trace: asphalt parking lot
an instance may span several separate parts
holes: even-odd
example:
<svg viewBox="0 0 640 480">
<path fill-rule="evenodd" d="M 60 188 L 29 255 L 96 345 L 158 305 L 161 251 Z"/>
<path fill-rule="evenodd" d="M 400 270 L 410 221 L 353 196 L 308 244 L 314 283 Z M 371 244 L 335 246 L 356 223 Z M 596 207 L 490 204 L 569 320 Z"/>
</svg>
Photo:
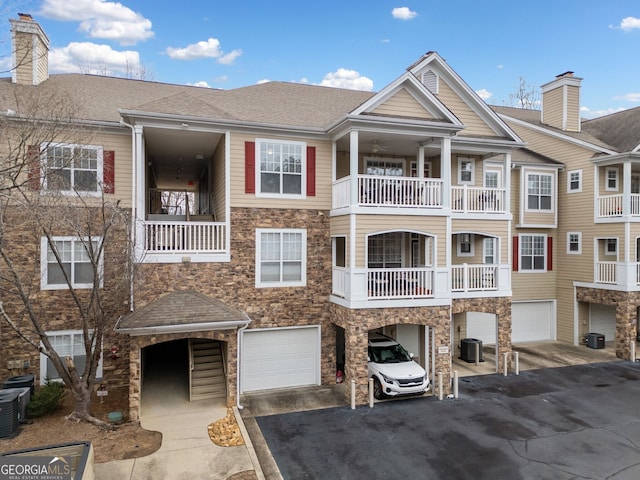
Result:
<svg viewBox="0 0 640 480">
<path fill-rule="evenodd" d="M 315 479 L 397 479 L 412 478 L 445 480 L 484 479 L 600 479 L 621 480 L 640 478 L 640 363 L 617 361 L 526 371 L 517 376 L 485 375 L 460 378 L 459 398 L 440 401 L 430 396 L 378 403 L 372 408 L 360 406 L 353 411 L 349 406 L 256 417 L 257 423 L 284 480 Z"/>
</svg>

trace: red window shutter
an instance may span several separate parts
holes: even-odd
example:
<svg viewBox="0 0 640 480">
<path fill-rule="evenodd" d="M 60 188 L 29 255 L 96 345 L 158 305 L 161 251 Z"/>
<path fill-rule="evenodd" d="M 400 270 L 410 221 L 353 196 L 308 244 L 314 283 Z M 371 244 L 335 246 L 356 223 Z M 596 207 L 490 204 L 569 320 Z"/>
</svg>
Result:
<svg viewBox="0 0 640 480">
<path fill-rule="evenodd" d="M 103 189 L 104 193 L 115 193 L 115 152 L 111 150 L 103 152 Z"/>
<path fill-rule="evenodd" d="M 547 271 L 552 271 L 552 265 L 553 261 L 552 259 L 553 255 L 552 242 L 553 238 L 549 236 L 548 238 L 547 236 Z"/>
<path fill-rule="evenodd" d="M 245 193 L 255 193 L 255 142 L 245 142 Z"/>
<path fill-rule="evenodd" d="M 518 237 L 514 235 L 512 246 L 513 244 L 512 253 L 512 270 L 514 271 L 518 271 L 519 261 L 519 252 Z"/>
<path fill-rule="evenodd" d="M 307 196 L 316 196 L 316 147 L 307 147 Z"/>
<path fill-rule="evenodd" d="M 39 190 L 41 186 L 41 167 L 40 162 L 39 147 L 36 145 L 29 145 L 27 148 L 27 155 L 26 160 L 28 175 L 27 186 L 32 190 Z"/>
</svg>

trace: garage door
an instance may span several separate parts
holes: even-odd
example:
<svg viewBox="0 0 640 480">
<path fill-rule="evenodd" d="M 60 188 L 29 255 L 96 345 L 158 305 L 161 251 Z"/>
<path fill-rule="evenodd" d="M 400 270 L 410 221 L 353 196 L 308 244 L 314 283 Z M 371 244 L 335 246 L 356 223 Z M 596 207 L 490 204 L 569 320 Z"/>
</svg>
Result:
<svg viewBox="0 0 640 480">
<path fill-rule="evenodd" d="M 320 326 L 296 328 L 281 328 L 261 330 L 245 330 L 242 335 L 241 358 L 241 392 L 321 384 L 320 383 Z"/>
<path fill-rule="evenodd" d="M 477 312 L 466 312 L 467 324 L 467 338 L 472 338 L 482 340 L 483 345 L 494 345 L 496 342 L 496 315 L 487 313 Z"/>
<path fill-rule="evenodd" d="M 616 326 L 616 311 L 615 306 L 594 304 L 590 304 L 590 332 L 600 333 L 605 335 L 605 341 L 611 341 L 615 340 Z"/>
<path fill-rule="evenodd" d="M 512 342 L 526 342 L 548 340 L 555 340 L 554 302 L 550 301 L 543 301 L 541 302 L 516 302 L 512 303 Z"/>
</svg>

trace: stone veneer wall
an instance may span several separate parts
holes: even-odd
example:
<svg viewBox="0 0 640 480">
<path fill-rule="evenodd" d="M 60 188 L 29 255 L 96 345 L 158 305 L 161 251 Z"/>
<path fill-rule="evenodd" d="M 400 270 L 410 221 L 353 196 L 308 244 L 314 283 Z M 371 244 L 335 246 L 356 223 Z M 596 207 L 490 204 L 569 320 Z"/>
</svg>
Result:
<svg viewBox="0 0 640 480">
<path fill-rule="evenodd" d="M 452 303 L 452 314 L 456 314 L 466 312 L 473 312 L 492 313 L 497 316 L 498 323 L 497 367 L 499 372 L 504 372 L 504 361 L 503 354 L 508 353 L 507 367 L 511 370 L 512 356 L 511 357 L 512 347 L 511 339 L 512 337 L 512 328 L 511 297 L 477 297 L 473 298 L 466 298 L 454 299 Z"/>
<path fill-rule="evenodd" d="M 640 304 L 640 292 L 626 292 L 594 288 L 576 287 L 576 300 L 582 302 L 607 305 L 611 305 L 616 307 L 616 330 L 615 343 L 616 355 L 618 358 L 636 360 L 631 358 L 631 353 L 630 342 L 636 340 L 637 336 L 637 324 L 638 316 L 637 311 Z"/>
<path fill-rule="evenodd" d="M 219 300 L 247 314 L 251 319 L 248 329 L 313 325 L 321 325 L 321 375 L 323 384 L 335 383 L 335 328 L 330 324 L 329 299 L 331 287 L 331 243 L 327 211 L 242 208 L 233 208 L 231 212 L 231 261 L 226 263 L 143 264 L 139 266 L 135 289 L 135 305 L 138 309 L 167 293 L 175 290 L 194 289 Z M 293 287 L 255 288 L 256 228 L 304 228 L 307 232 L 307 285 L 303 287 Z M 154 343 L 185 338 L 190 336 L 177 334 L 170 337 L 134 337 L 130 354 L 132 407 L 133 411 L 140 390 L 139 349 Z M 228 405 L 234 405 L 237 400 L 237 341 L 235 331 L 232 335 L 228 333 L 227 379 Z M 196 334 L 200 338 L 213 338 L 202 334 Z"/>
<path fill-rule="evenodd" d="M 353 310 L 334 304 L 330 308 L 333 323 L 345 330 L 345 381 L 350 383 L 353 378 L 356 386 L 356 404 L 365 404 L 368 400 L 368 365 L 367 356 L 368 331 L 390 325 L 401 324 L 412 324 L 432 327 L 435 338 L 436 352 L 435 371 L 443 373 L 444 392 L 449 392 L 451 383 L 451 358 L 450 353 L 437 353 L 438 346 L 450 346 L 450 306 L 363 309 Z M 345 393 L 346 399 L 350 402 L 350 389 L 346 388 Z"/>
</svg>

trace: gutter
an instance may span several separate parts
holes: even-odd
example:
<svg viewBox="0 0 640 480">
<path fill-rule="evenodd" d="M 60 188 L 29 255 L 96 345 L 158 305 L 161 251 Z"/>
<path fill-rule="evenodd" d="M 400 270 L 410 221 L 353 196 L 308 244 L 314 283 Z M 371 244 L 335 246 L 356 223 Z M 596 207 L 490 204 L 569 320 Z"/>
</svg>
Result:
<svg viewBox="0 0 640 480">
<path fill-rule="evenodd" d="M 134 280 L 133 276 L 134 270 L 134 259 L 136 240 L 136 210 L 137 178 L 135 164 L 136 166 L 136 160 L 135 156 L 136 148 L 136 144 L 134 126 L 121 119 L 119 124 L 131 128 L 132 148 L 131 154 L 132 158 L 132 200 L 131 231 L 133 252 L 130 259 L 131 265 L 130 270 L 130 311 L 134 312 Z"/>
<path fill-rule="evenodd" d="M 248 327 L 250 320 L 242 327 L 238 328 L 237 333 L 237 358 L 236 381 L 236 405 L 237 409 L 242 411 L 243 407 L 240 403 L 240 380 L 241 366 L 240 362 L 241 354 L 241 342 L 240 340 L 242 332 Z"/>
<path fill-rule="evenodd" d="M 219 322 L 212 322 L 191 324 L 175 325 L 165 325 L 148 327 L 120 328 L 116 323 L 115 331 L 128 334 L 132 336 L 179 333 L 219 330 L 223 330 L 242 327 L 246 328 L 251 321 L 249 318 L 245 320 L 239 320 Z M 123 318 L 121 316 L 117 323 Z"/>
</svg>

